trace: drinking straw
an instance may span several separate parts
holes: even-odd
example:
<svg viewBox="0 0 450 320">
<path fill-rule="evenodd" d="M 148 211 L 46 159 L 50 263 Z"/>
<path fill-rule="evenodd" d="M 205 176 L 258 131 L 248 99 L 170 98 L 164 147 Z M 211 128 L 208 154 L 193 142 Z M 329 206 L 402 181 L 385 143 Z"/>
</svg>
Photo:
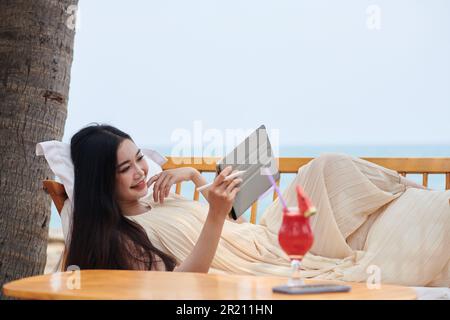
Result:
<svg viewBox="0 0 450 320">
<path fill-rule="evenodd" d="M 282 204 L 284 211 L 288 211 L 287 206 L 285 201 L 281 194 L 281 192 L 276 184 L 276 183 L 273 177 L 268 168 L 263 168 L 264 171 L 272 185 L 274 189 L 277 193 L 280 200 Z"/>
</svg>

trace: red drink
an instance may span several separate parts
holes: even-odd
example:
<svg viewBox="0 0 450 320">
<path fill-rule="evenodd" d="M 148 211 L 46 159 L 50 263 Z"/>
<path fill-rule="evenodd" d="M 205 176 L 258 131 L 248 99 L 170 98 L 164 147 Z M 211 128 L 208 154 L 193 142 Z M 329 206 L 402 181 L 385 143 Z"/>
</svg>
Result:
<svg viewBox="0 0 450 320">
<path fill-rule="evenodd" d="M 341 286 L 331 285 L 326 286 L 322 285 L 305 285 L 301 273 L 301 262 L 303 258 L 312 246 L 314 239 L 309 221 L 309 217 L 317 212 L 307 195 L 303 191 L 299 185 L 296 188 L 297 193 L 298 207 L 289 208 L 283 209 L 283 220 L 278 234 L 278 238 L 280 246 L 284 250 L 291 260 L 291 264 L 292 272 L 287 284 L 273 287 L 274 292 L 293 294 L 311 293 L 346 291 L 350 290 L 350 287 L 345 286 Z M 284 200 L 282 205 L 286 207 Z"/>
<path fill-rule="evenodd" d="M 298 207 L 283 209 L 283 220 L 278 235 L 279 243 L 281 247 L 291 259 L 292 273 L 291 277 L 288 282 L 288 287 L 293 287 L 302 286 L 304 283 L 300 275 L 300 263 L 304 256 L 312 246 L 314 238 L 309 222 L 309 217 L 317 212 L 309 199 L 304 193 L 299 185 L 296 189 L 297 193 Z"/>
<path fill-rule="evenodd" d="M 301 260 L 311 247 L 313 243 L 313 234 L 309 222 L 309 218 L 300 213 L 297 208 L 289 208 L 283 212 L 283 221 L 278 236 L 280 245 L 289 257 L 293 259 Z"/>
</svg>

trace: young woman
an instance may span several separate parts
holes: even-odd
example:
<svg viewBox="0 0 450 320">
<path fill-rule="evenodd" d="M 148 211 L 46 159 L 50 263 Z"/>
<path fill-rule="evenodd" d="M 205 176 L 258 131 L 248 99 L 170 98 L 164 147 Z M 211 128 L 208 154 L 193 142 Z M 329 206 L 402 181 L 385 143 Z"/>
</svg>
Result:
<svg viewBox="0 0 450 320">
<path fill-rule="evenodd" d="M 71 138 L 71 155 L 75 172 L 74 195 L 74 210 L 71 235 L 65 265 L 77 265 L 83 269 L 105 268 L 110 269 L 129 269 L 207 272 L 216 250 L 225 219 L 239 190 L 238 185 L 242 180 L 237 178 L 227 181 L 223 180 L 231 171 L 231 167 L 227 168 L 216 177 L 212 186 L 203 193 L 209 203 L 208 214 L 196 245 L 189 256 L 177 267 L 174 257 L 154 247 L 141 226 L 128 218 L 151 211 L 151 205 L 141 200 L 147 193 L 146 179 L 148 172 L 148 166 L 141 153 L 129 135 L 111 126 L 103 125 L 95 125 L 83 129 Z M 207 183 L 198 171 L 192 168 L 180 168 L 165 171 L 151 178 L 147 185 L 155 182 L 153 197 L 162 204 L 172 185 L 182 181 L 192 180 L 198 186 Z"/>
<path fill-rule="evenodd" d="M 224 181 L 225 176 L 231 173 L 230 167 L 217 176 L 212 187 L 203 193 L 209 204 L 186 199 L 168 191 L 174 183 L 191 180 L 197 187 L 207 183 L 193 167 L 167 170 L 151 178 L 149 184 L 154 183 L 153 193 L 146 197 L 148 186 L 143 183 L 148 173 L 147 165 L 139 150 L 128 135 L 111 126 L 95 125 L 84 128 L 73 136 L 71 143 L 72 160 L 75 168 L 74 204 L 72 231 L 65 265 L 77 265 L 81 268 L 108 268 L 229 273 L 290 276 L 290 260 L 279 246 L 277 234 L 282 221 L 282 207 L 277 199 L 263 213 L 258 224 L 232 222 L 226 219 L 242 180 Z M 317 214 L 310 219 L 315 239 L 310 252 L 301 260 L 304 277 L 350 281 L 368 281 L 373 278 L 385 283 L 424 286 L 450 286 L 450 192 L 427 190 L 401 176 L 396 172 L 363 160 L 340 154 L 327 154 L 319 157 L 299 169 L 298 174 L 283 194 L 288 206 L 297 206 L 295 186 L 300 183 L 317 208 Z"/>
</svg>

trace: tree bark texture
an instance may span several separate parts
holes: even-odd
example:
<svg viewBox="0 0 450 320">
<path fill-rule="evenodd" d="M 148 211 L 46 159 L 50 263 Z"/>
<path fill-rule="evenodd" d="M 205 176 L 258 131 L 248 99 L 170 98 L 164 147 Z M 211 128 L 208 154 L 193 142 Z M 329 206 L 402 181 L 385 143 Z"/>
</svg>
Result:
<svg viewBox="0 0 450 320">
<path fill-rule="evenodd" d="M 62 140 L 66 118 L 75 29 L 73 25 L 74 13 L 78 0 L 0 0 L 0 288 L 4 283 L 17 279 L 43 273 L 46 261 L 46 252 L 51 201 L 48 195 L 42 190 L 42 179 L 54 177 L 44 158 L 35 156 L 36 143 L 48 140 Z M 0 292 L 0 298 L 4 298 Z"/>
</svg>

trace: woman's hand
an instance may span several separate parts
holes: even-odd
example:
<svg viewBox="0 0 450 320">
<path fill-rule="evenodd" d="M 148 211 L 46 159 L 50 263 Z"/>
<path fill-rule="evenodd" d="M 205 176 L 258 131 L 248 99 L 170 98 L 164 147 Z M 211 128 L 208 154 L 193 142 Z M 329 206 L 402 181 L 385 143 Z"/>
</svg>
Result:
<svg viewBox="0 0 450 320">
<path fill-rule="evenodd" d="M 211 214 L 220 219 L 225 219 L 231 210 L 234 200 L 238 191 L 240 190 L 238 186 L 243 180 L 239 178 L 235 178 L 229 181 L 225 181 L 225 177 L 232 173 L 232 167 L 228 166 L 216 177 L 212 185 L 209 189 L 208 196 L 208 200 L 210 208 L 209 211 L 209 216 Z"/>
<path fill-rule="evenodd" d="M 168 197 L 172 185 L 180 182 L 192 180 L 195 175 L 200 174 L 195 168 L 189 167 L 182 167 L 180 168 L 170 169 L 163 171 L 156 175 L 150 178 L 147 184 L 148 188 L 154 181 L 155 183 L 153 189 L 153 198 L 155 202 L 163 203 L 164 198 Z"/>
<path fill-rule="evenodd" d="M 215 179 L 212 186 L 209 188 L 208 199 L 210 206 L 208 215 L 204 225 L 195 245 L 191 253 L 174 271 L 183 272 L 200 272 L 207 273 L 210 267 L 217 249 L 220 237 L 226 217 L 230 211 L 235 197 L 239 189 L 237 186 L 243 180 L 238 178 L 228 181 L 224 181 L 225 177 L 231 173 L 232 169 L 229 165 Z"/>
</svg>

